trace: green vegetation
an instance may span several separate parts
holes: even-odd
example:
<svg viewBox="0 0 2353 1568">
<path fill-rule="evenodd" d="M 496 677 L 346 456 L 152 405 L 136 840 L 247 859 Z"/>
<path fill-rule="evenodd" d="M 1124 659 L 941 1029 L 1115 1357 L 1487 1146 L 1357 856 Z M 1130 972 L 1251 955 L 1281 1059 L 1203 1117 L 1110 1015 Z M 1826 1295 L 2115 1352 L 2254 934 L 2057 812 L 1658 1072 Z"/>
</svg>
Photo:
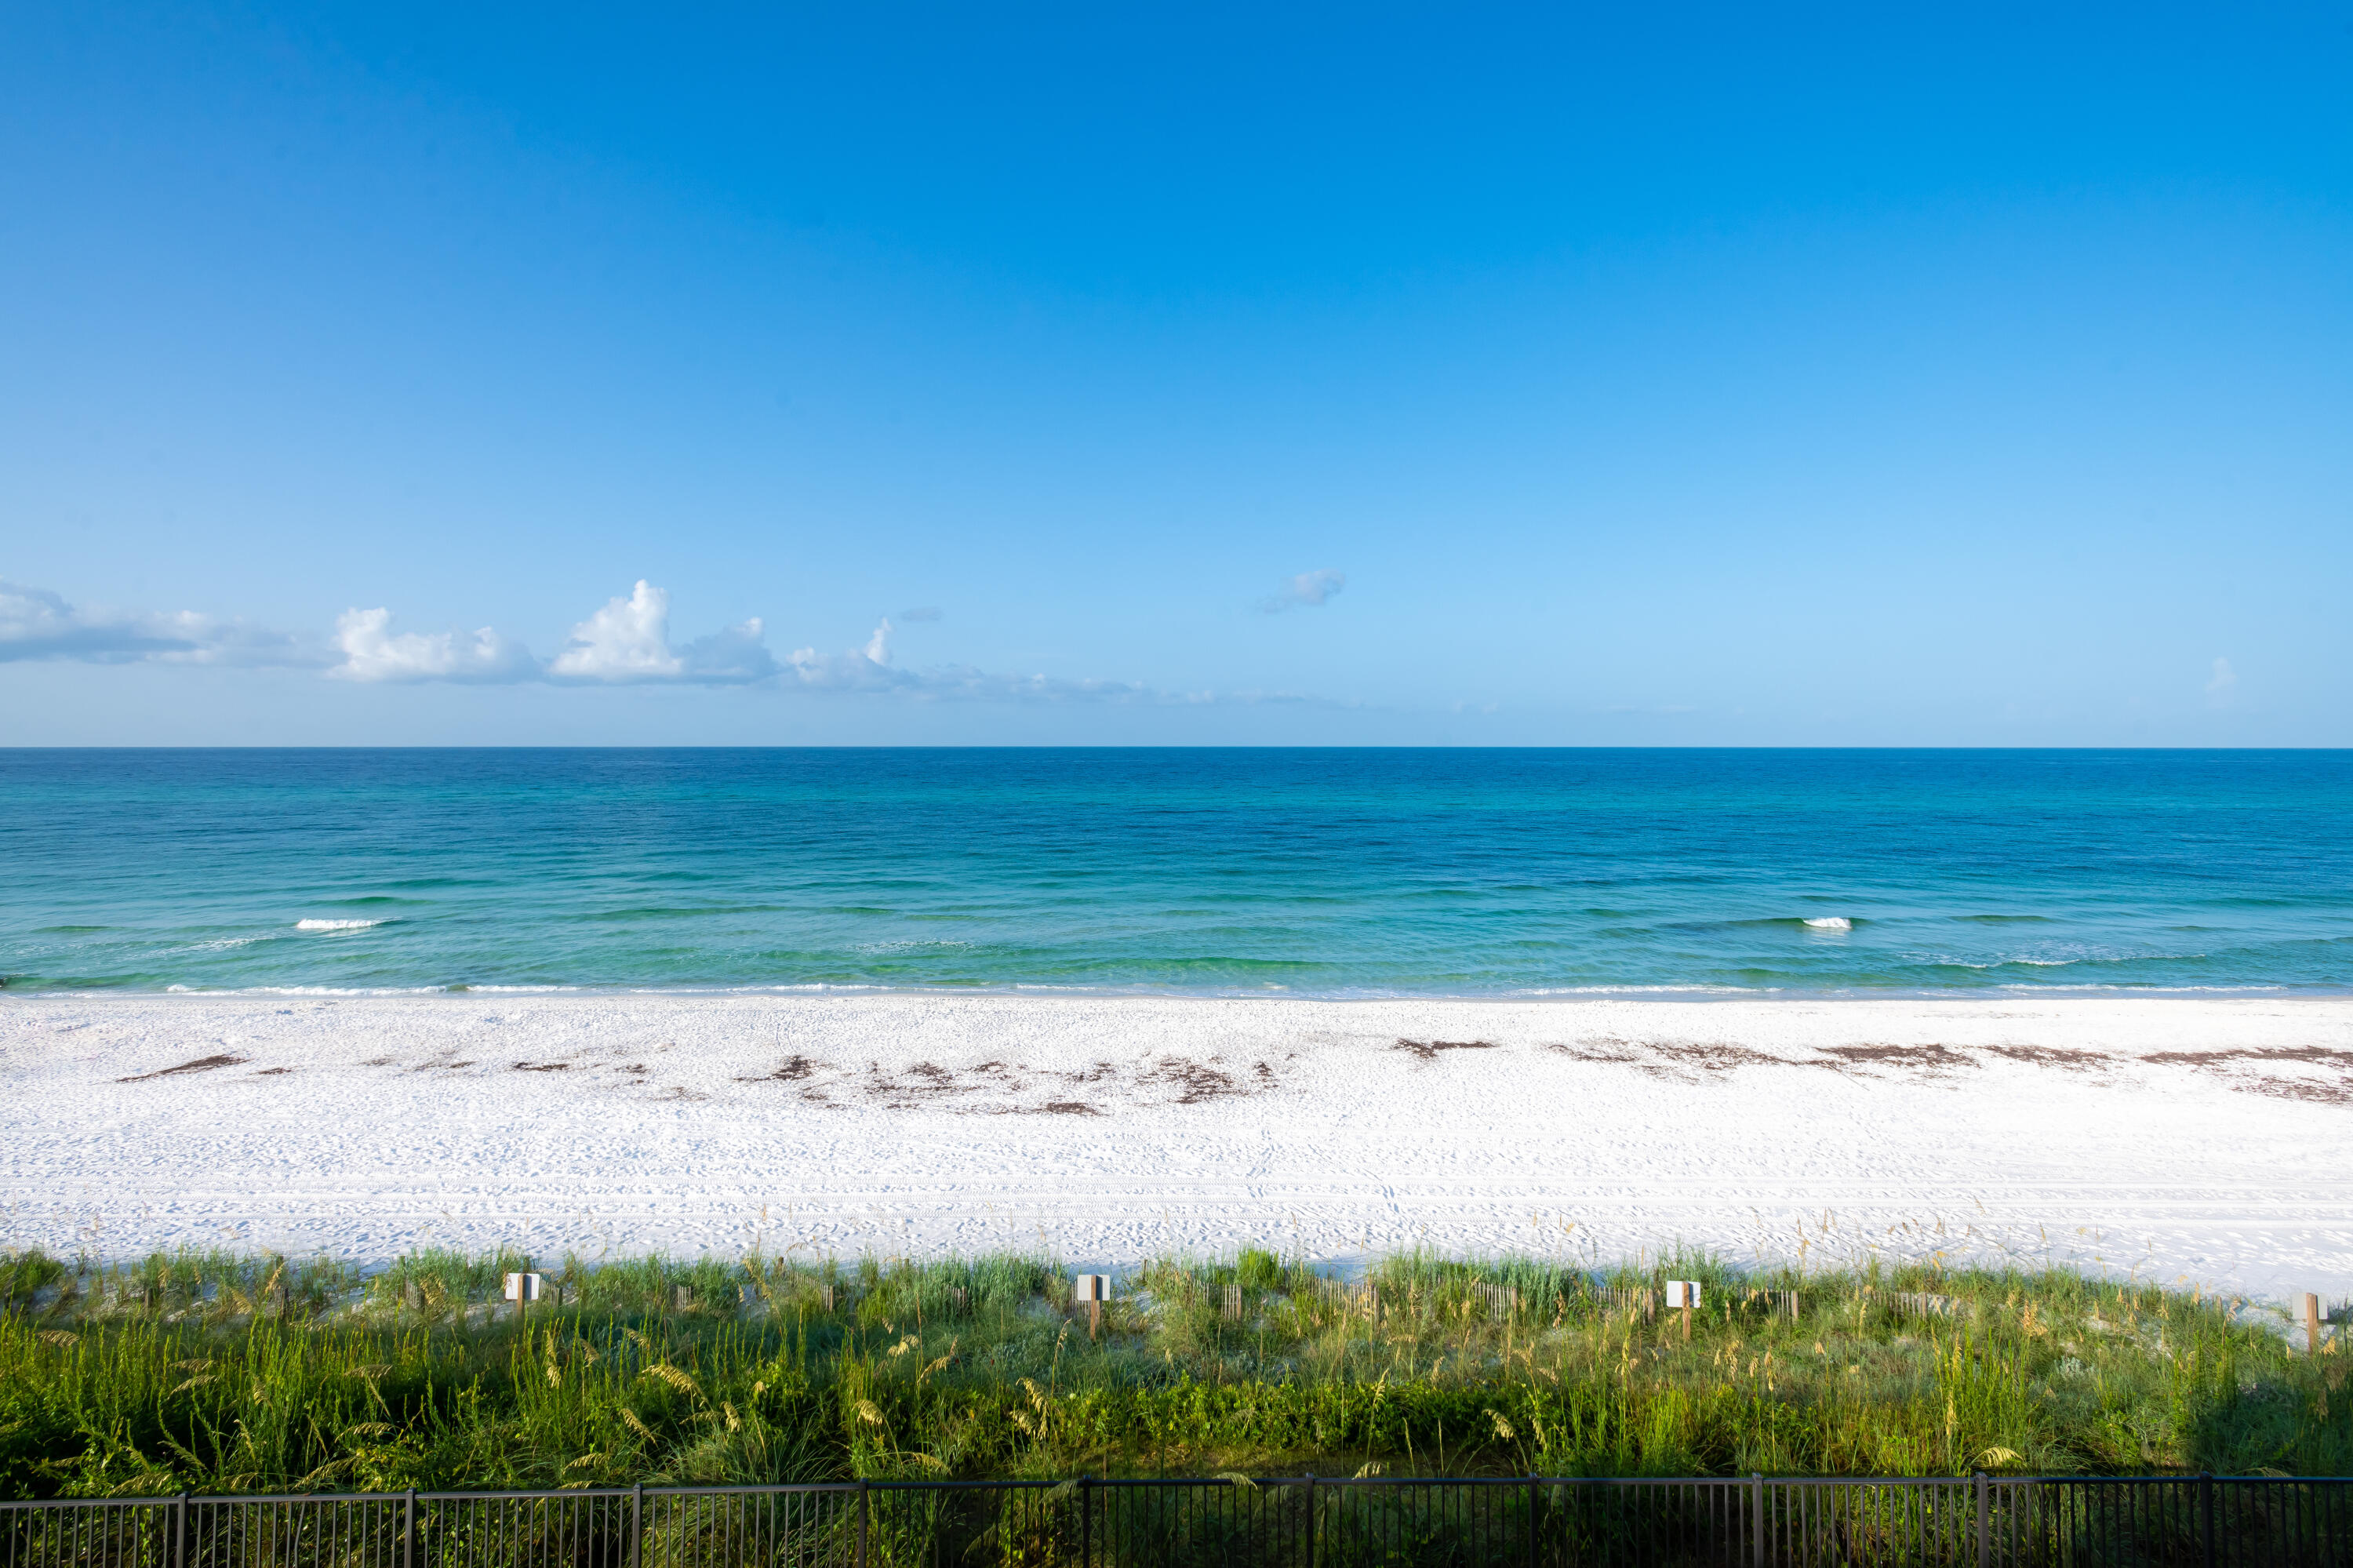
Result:
<svg viewBox="0 0 2353 1568">
<path fill-rule="evenodd" d="M 0 1496 L 480 1488 L 1136 1473 L 1642 1474 L 2211 1470 L 2325 1474 L 2353 1471 L 2353 1355 L 2301 1356 L 2237 1304 L 2058 1273 L 1888 1270 L 1748 1277 L 1702 1259 L 1602 1278 L 1535 1261 L 1472 1265 L 1403 1255 L 1345 1287 L 1256 1251 L 1228 1266 L 1169 1260 L 1126 1277 L 1096 1336 L 1060 1300 L 1068 1277 L 1045 1260 L 999 1256 L 955 1264 L 564 1263 L 523 1325 L 500 1299 L 500 1276 L 526 1259 L 417 1254 L 366 1279 L 332 1263 L 179 1254 L 115 1269 L 0 1254 Z M 1706 1283 L 1688 1342 L 1679 1313 L 1643 1311 L 1643 1296 L 1669 1275 Z"/>
</svg>

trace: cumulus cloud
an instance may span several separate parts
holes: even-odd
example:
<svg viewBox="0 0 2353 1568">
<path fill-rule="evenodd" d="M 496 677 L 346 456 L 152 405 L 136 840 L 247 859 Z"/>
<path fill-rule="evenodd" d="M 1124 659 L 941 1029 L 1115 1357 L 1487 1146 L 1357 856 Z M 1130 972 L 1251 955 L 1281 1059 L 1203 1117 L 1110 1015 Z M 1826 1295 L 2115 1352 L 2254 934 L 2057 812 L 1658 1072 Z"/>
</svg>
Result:
<svg viewBox="0 0 2353 1568">
<path fill-rule="evenodd" d="M 677 679 L 684 671 L 684 660 L 670 647 L 668 640 L 669 595 L 640 578 L 627 599 L 616 597 L 573 630 L 565 647 L 549 666 L 549 674 L 565 679 L 609 682 L 665 681 Z"/>
<path fill-rule="evenodd" d="M 319 649 L 290 636 L 192 612 L 124 612 L 76 607 L 52 591 L 0 581 L 0 661 L 61 660 L 109 663 L 155 662 L 208 665 L 313 665 L 325 662 Z"/>
<path fill-rule="evenodd" d="M 382 609 L 347 610 L 336 620 L 336 641 L 343 659 L 326 672 L 331 677 L 363 683 L 449 682 L 466 683 L 506 683 L 540 678 L 542 667 L 525 648 L 486 626 L 470 634 L 455 631 L 392 633 L 390 610 Z"/>
<path fill-rule="evenodd" d="M 575 627 L 556 656 L 543 664 L 522 644 L 488 627 L 472 632 L 392 633 L 388 609 L 351 609 L 337 620 L 337 644 L 344 657 L 327 673 L 357 682 L 432 682 L 508 683 L 538 681 L 584 684 L 667 683 L 743 684 L 776 675 L 779 667 L 764 645 L 761 621 L 754 619 L 677 648 L 669 641 L 669 594 L 640 579 L 628 598 L 615 598 Z"/>
<path fill-rule="evenodd" d="M 904 700 L 1190 705 L 1204 704 L 1318 703 L 1302 694 L 1265 692 L 1171 692 L 1140 683 L 1002 674 L 960 664 L 906 669 L 893 662 L 893 620 L 881 619 L 862 646 L 827 655 L 805 646 L 780 662 L 765 647 L 763 621 L 754 618 L 680 646 L 670 641 L 668 592 L 640 579 L 627 597 L 615 597 L 575 626 L 554 657 L 543 662 L 521 642 L 493 629 L 396 631 L 389 608 L 349 609 L 337 618 L 332 644 L 186 612 L 161 614 L 81 610 L 52 592 L 0 582 L 0 659 L 297 666 L 321 669 L 330 678 L 361 683 L 753 684 L 815 692 L 892 694 Z M 1310 573 L 1293 581 L 1294 603 L 1316 603 L 1339 589 L 1338 573 Z M 936 619 L 937 611 L 903 611 L 900 620 Z"/>
<path fill-rule="evenodd" d="M 690 642 L 682 652 L 682 681 L 709 684 L 744 684 L 767 679 L 778 673 L 780 666 L 765 645 L 763 620 L 756 617 Z"/>
<path fill-rule="evenodd" d="M 1324 568 L 1300 574 L 1291 578 L 1278 593 L 1259 601 L 1258 607 L 1262 612 L 1272 614 L 1301 608 L 1320 607 L 1342 591 L 1347 583 L 1345 574 L 1337 570 Z"/>
<path fill-rule="evenodd" d="M 815 690 L 834 692 L 905 690 L 921 687 L 923 676 L 892 667 L 889 640 L 894 627 L 886 617 L 880 621 L 862 649 L 825 655 L 812 646 L 796 650 L 787 656 L 784 666 L 797 685 Z"/>
<path fill-rule="evenodd" d="M 565 647 L 547 667 L 550 679 L 596 683 L 679 683 L 713 684 L 748 683 L 775 674 L 779 667 L 764 645 L 764 626 L 756 617 L 676 649 L 670 644 L 668 627 L 670 601 L 668 592 L 640 578 L 628 599 L 615 598 L 573 630 Z"/>
</svg>

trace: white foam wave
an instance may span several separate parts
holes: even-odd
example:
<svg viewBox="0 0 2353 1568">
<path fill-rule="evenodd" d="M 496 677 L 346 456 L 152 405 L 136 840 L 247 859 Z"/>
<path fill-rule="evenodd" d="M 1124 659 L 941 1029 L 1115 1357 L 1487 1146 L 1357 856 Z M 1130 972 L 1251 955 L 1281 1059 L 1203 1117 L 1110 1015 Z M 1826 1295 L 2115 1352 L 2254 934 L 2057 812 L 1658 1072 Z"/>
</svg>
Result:
<svg viewBox="0 0 2353 1568">
<path fill-rule="evenodd" d="M 1805 917 L 1803 924 L 1809 928 L 1829 931 L 1850 931 L 1852 927 L 1852 920 L 1842 916 Z"/>
<path fill-rule="evenodd" d="M 164 987 L 165 993 L 202 997 L 287 996 L 317 997 L 353 997 L 357 998 L 428 996 L 443 994 L 446 989 L 439 986 L 363 988 L 312 986 L 264 985 L 235 988 L 219 987 L 199 988 L 175 983 Z M 62 996 L 74 992 L 54 992 Z"/>
<path fill-rule="evenodd" d="M 2323 997 L 2345 994 L 2340 988 L 2316 985 L 2307 987 L 2274 983 L 2262 983 L 2168 986 L 2110 982 L 2084 982 L 2067 986 L 2010 982 L 1989 989 L 2047 996 L 2119 993 L 2145 997 L 2160 997 L 2202 993 L 2240 993 L 2302 991 Z"/>
<path fill-rule="evenodd" d="M 2096 954 L 2074 958 L 2051 959 L 2011 957 L 1977 962 L 1948 957 L 1918 958 L 1913 960 L 1942 967 L 1985 970 L 2013 967 L 2055 968 L 2080 965 L 2104 965 L 2157 961 L 2195 960 L 2208 956 L 2201 954 Z M 2173 989 L 2202 989 L 2196 987 L 2178 987 Z"/>
<path fill-rule="evenodd" d="M 1501 998 L 1559 996 L 1611 996 L 1644 994 L 1748 996 L 1780 991 L 1783 988 L 1775 986 L 1746 987 L 1703 983 L 1685 984 L 1618 985 L 1589 985 L 1524 989 L 1500 993 Z M 1395 992 L 1384 993 L 1400 1000 L 1486 1000 L 1480 997 L 1455 998 L 1444 996 L 1426 998 L 1419 993 Z"/>
</svg>

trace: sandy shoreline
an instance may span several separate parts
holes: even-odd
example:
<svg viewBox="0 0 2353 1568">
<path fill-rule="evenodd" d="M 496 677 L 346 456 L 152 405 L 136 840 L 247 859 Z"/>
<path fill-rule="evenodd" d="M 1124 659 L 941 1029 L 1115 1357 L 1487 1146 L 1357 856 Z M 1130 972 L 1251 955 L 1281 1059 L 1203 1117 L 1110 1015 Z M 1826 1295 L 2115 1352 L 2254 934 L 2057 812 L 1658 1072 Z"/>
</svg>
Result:
<svg viewBox="0 0 2353 1568">
<path fill-rule="evenodd" d="M 465 995 L 419 997 L 0 996 L 0 1243 L 119 1255 L 178 1244 L 325 1251 L 370 1264 L 417 1245 L 582 1252 L 784 1250 L 918 1255 L 1044 1245 L 1070 1261 L 1116 1266 L 1159 1252 L 1265 1244 L 1338 1262 L 1420 1244 L 1455 1253 L 1531 1252 L 1609 1261 L 1683 1242 L 1736 1257 L 2010 1250 L 2274 1296 L 2353 1287 L 2353 1000 L 1277 1001 L 904 996 Z"/>
</svg>

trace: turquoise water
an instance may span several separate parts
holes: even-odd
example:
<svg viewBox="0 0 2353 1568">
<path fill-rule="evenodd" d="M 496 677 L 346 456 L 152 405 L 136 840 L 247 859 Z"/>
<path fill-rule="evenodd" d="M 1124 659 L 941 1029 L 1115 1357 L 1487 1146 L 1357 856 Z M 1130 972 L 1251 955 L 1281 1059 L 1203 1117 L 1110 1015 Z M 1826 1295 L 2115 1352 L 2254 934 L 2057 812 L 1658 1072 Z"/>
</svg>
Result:
<svg viewBox="0 0 2353 1568">
<path fill-rule="evenodd" d="M 1801 991 L 2353 987 L 2353 752 L 1027 750 L 0 751 L 0 969 L 10 989 L 399 989 L 460 986 L 1079 988 L 1236 994 L 1523 994 L 1663 988 Z"/>
</svg>

